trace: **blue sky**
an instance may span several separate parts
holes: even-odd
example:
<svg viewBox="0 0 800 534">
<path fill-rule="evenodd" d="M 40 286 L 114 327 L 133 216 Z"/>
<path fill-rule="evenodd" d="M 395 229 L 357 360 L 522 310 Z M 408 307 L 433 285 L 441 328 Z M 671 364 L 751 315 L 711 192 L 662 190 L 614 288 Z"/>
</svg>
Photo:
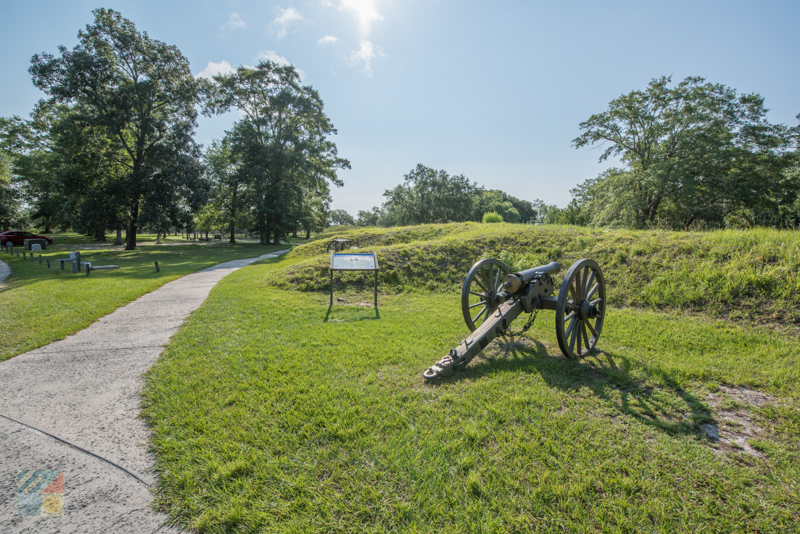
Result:
<svg viewBox="0 0 800 534">
<path fill-rule="evenodd" d="M 56 53 L 58 45 L 75 46 L 77 31 L 93 20 L 91 10 L 97 7 L 115 8 L 152 37 L 177 46 L 189 60 L 195 74 L 256 63 L 261 57 L 291 62 L 304 73 L 304 81 L 320 91 L 327 113 L 339 132 L 334 138 L 341 156 L 350 159 L 353 169 L 340 172 L 346 186 L 333 190 L 333 208 L 355 212 L 381 203 L 383 191 L 396 185 L 418 163 L 466 176 L 486 187 L 501 189 L 525 200 L 537 198 L 563 206 L 570 200 L 569 189 L 609 167 L 597 162 L 598 150 L 571 148 L 571 140 L 580 134 L 578 123 L 605 109 L 611 99 L 635 89 L 643 89 L 652 78 L 671 74 L 675 82 L 691 75 L 764 96 L 771 121 L 793 125 L 800 110 L 800 38 L 797 34 L 800 6 L 799 1 L 574 1 L 560 2 L 516 1 L 396 0 L 168 1 L 35 1 L 6 3 L 0 21 L 0 73 L 0 116 L 27 115 L 41 95 L 32 85 L 27 70 L 32 54 L 43 51 Z M 204 144 L 222 136 L 236 118 L 235 114 L 200 119 L 196 140 Z"/>
</svg>

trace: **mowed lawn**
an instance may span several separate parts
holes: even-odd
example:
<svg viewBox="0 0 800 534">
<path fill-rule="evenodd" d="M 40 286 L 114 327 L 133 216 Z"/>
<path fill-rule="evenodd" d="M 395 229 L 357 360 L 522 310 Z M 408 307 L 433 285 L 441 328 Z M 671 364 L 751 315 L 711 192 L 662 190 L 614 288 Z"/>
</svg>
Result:
<svg viewBox="0 0 800 534">
<path fill-rule="evenodd" d="M 533 329 L 523 337 L 496 341 L 463 374 L 428 385 L 421 373 L 467 335 L 456 291 L 409 290 L 382 294 L 377 313 L 371 306 L 371 289 L 336 289 L 345 300 L 328 309 L 328 294 L 277 288 L 268 282 L 273 273 L 298 259 L 266 260 L 230 275 L 214 288 L 208 301 L 192 315 L 147 376 L 144 413 L 151 426 L 158 471 L 157 504 L 181 526 L 209 532 L 798 532 L 800 521 L 800 341 L 784 331 L 761 329 L 685 313 L 611 308 L 596 355 L 579 361 L 566 360 L 557 349 L 553 312 L 541 312 Z M 712 442 L 706 434 L 716 428 L 721 439 Z"/>
<path fill-rule="evenodd" d="M 95 271 L 87 278 L 84 273 L 72 274 L 69 264 L 63 272 L 55 259 L 68 257 L 75 245 L 93 245 L 81 236 L 56 236 L 56 245 L 41 253 L 36 253 L 34 262 L 23 260 L 21 250 L 19 258 L 2 250 L 0 258 L 12 268 L 12 274 L 0 287 L 0 361 L 55 341 L 86 327 L 99 318 L 174 279 L 228 260 L 257 257 L 271 251 L 289 248 L 285 246 L 261 246 L 253 244 L 216 244 L 208 246 L 193 244 L 165 245 L 144 245 L 133 251 L 125 251 L 107 244 L 107 248 L 81 248 L 81 260 L 90 262 L 94 265 L 118 265 L 120 269 Z M 144 236 L 143 242 L 154 241 L 155 236 Z M 160 273 L 155 270 L 155 261 L 159 261 Z M 52 262 L 49 270 L 45 265 L 48 258 Z M 176 237 L 171 242 L 181 242 Z M 37 261 L 42 255 L 42 265 Z"/>
</svg>

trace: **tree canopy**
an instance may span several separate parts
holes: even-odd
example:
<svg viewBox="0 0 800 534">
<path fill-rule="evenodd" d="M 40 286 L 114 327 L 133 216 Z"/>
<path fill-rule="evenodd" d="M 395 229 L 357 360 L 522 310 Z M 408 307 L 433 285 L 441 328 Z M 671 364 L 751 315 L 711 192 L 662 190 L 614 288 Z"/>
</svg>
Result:
<svg viewBox="0 0 800 534">
<path fill-rule="evenodd" d="M 689 77 L 671 88 L 669 76 L 651 80 L 645 91 L 636 90 L 612 100 L 605 112 L 594 115 L 579 125 L 584 132 L 572 142 L 576 148 L 599 144 L 602 148 L 600 161 L 619 155 L 626 168 L 608 171 L 572 190 L 579 206 L 586 210 L 586 216 L 594 225 L 617 224 L 635 227 L 643 227 L 658 224 L 686 229 L 697 222 L 712 225 L 723 225 L 727 217 L 742 213 L 754 219 L 767 213 L 775 214 L 784 206 L 796 200 L 800 183 L 786 172 L 797 166 L 797 129 L 767 122 L 763 98 L 756 94 L 740 94 L 725 85 L 706 83 L 703 78 Z"/>
<path fill-rule="evenodd" d="M 126 250 L 135 248 L 140 214 L 143 210 L 151 221 L 159 217 L 175 220 L 174 207 L 184 201 L 187 193 L 195 194 L 199 171 L 199 151 L 192 138 L 202 83 L 191 75 L 188 61 L 176 47 L 151 38 L 144 32 L 139 32 L 133 23 L 112 9 L 94 9 L 95 21 L 78 34 L 79 44 L 72 50 L 59 46 L 60 57 L 45 53 L 34 55 L 30 71 L 35 86 L 49 94 L 53 102 L 70 106 L 78 125 L 101 129 L 108 143 L 102 154 L 103 160 L 116 162 L 125 170 L 118 182 L 118 196 L 111 197 L 124 203 L 128 225 Z"/>
<path fill-rule="evenodd" d="M 253 208 L 256 227 L 264 244 L 272 234 L 278 242 L 280 236 L 304 227 L 308 229 L 315 217 L 309 214 L 314 206 L 324 209 L 329 200 L 329 184 L 343 185 L 336 173 L 337 169 L 350 168 L 349 161 L 339 157 L 335 144 L 327 138 L 337 132 L 324 112 L 322 99 L 312 87 L 301 85 L 299 75 L 293 66 L 280 66 L 265 60 L 253 68 L 239 67 L 235 73 L 215 77 L 214 97 L 210 102 L 209 109 L 214 112 L 224 112 L 234 106 L 243 116 L 226 135 L 225 143 L 230 147 L 230 157 L 237 162 L 241 181 L 247 185 L 247 203 Z"/>
</svg>

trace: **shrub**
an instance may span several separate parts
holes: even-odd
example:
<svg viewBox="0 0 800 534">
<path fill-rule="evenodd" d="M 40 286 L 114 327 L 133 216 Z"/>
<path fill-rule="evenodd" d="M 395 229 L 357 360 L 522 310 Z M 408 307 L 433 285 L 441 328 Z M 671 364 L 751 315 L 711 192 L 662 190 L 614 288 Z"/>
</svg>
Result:
<svg viewBox="0 0 800 534">
<path fill-rule="evenodd" d="M 496 212 L 492 211 L 484 214 L 482 221 L 484 223 L 503 223 L 503 217 Z"/>
</svg>

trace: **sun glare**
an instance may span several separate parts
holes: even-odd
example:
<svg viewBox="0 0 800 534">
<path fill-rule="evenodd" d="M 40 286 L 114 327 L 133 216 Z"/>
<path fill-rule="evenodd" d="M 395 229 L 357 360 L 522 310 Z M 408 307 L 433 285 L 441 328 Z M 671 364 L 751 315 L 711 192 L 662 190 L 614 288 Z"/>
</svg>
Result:
<svg viewBox="0 0 800 534">
<path fill-rule="evenodd" d="M 383 18 L 375 9 L 373 0 L 341 0 L 340 8 L 345 9 L 349 9 L 355 11 L 355 12 L 360 24 L 362 32 L 366 33 L 372 20 L 383 20 Z"/>
</svg>

